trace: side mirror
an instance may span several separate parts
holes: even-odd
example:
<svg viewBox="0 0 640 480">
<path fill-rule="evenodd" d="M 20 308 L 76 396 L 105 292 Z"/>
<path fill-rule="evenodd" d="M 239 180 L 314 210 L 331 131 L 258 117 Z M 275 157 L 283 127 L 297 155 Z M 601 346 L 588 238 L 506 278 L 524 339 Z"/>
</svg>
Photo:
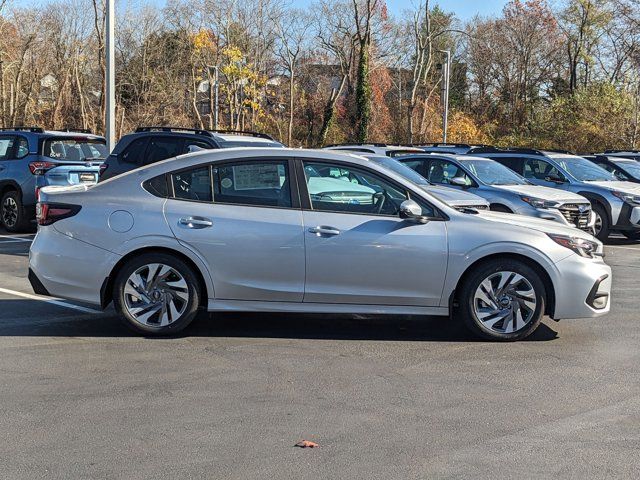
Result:
<svg viewBox="0 0 640 480">
<path fill-rule="evenodd" d="M 418 203 L 413 200 L 408 199 L 402 202 L 400 206 L 399 213 L 400 218 L 411 220 L 415 221 L 419 223 L 427 223 L 427 219 L 422 214 L 422 209 Z"/>
<path fill-rule="evenodd" d="M 463 177 L 454 177 L 450 180 L 450 184 L 457 186 L 463 187 L 467 187 L 469 186 L 467 183 L 466 179 Z"/>
</svg>

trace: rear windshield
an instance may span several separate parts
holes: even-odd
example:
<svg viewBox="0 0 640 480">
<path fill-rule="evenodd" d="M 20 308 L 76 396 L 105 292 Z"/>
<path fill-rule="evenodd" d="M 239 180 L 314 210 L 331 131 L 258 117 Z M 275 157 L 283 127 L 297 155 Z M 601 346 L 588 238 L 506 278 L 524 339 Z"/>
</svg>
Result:
<svg viewBox="0 0 640 480">
<path fill-rule="evenodd" d="M 103 159 L 108 156 L 107 149 L 104 141 L 100 140 L 85 138 L 50 138 L 45 140 L 43 150 L 43 155 L 50 158 L 58 160 L 75 161 L 86 161 L 90 160 Z"/>
</svg>

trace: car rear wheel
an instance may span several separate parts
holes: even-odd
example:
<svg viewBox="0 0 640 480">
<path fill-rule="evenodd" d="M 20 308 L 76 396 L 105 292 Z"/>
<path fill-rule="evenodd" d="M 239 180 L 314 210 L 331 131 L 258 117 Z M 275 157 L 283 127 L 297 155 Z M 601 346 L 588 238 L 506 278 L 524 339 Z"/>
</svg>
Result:
<svg viewBox="0 0 640 480">
<path fill-rule="evenodd" d="M 458 296 L 458 313 L 465 324 L 473 333 L 486 339 L 502 341 L 513 341 L 522 339 L 530 335 L 538 326 L 544 314 L 546 295 L 543 282 L 536 271 L 524 263 L 517 260 L 493 260 L 480 265 L 465 281 Z"/>
<path fill-rule="evenodd" d="M 147 335 L 171 335 L 183 330 L 197 315 L 201 294 L 198 280 L 194 271 L 185 262 L 174 256 L 162 253 L 147 253 L 126 263 L 116 276 L 113 295 L 115 308 L 128 327 L 139 333 Z"/>
<path fill-rule="evenodd" d="M 17 191 L 9 191 L 2 196 L 0 207 L 0 222 L 5 229 L 9 232 L 19 232 L 27 230 L 29 226 L 29 222 L 27 218 L 25 218 L 25 214 L 20 195 Z"/>
<path fill-rule="evenodd" d="M 607 214 L 604 208 L 599 204 L 595 204 L 593 207 L 593 211 L 595 215 L 594 232 L 594 236 L 603 242 L 607 240 L 610 234 L 610 226 Z"/>
</svg>

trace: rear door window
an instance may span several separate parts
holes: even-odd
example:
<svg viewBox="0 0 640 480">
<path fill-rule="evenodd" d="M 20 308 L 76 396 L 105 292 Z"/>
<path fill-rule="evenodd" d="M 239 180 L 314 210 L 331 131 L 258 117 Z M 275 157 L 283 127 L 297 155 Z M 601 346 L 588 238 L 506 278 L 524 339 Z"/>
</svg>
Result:
<svg viewBox="0 0 640 480">
<path fill-rule="evenodd" d="M 287 160 L 283 160 L 246 162 L 214 166 L 213 170 L 214 186 L 214 202 L 219 203 L 245 205 L 280 207 L 290 208 L 292 205 L 290 175 Z"/>
<path fill-rule="evenodd" d="M 175 173 L 171 175 L 173 187 L 174 198 L 178 199 L 205 202 L 209 202 L 213 201 L 212 194 L 211 173 L 209 165 Z"/>
<path fill-rule="evenodd" d="M 562 178 L 563 176 L 556 167 L 546 161 L 538 159 L 526 159 L 524 163 L 524 169 L 523 176 L 530 179 L 545 180 L 549 178 Z"/>
</svg>

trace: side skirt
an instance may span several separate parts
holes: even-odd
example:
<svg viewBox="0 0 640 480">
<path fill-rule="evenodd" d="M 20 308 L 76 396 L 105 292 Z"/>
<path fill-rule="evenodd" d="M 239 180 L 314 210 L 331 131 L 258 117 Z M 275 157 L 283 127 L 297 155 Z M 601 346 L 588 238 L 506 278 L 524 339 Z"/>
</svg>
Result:
<svg viewBox="0 0 640 480">
<path fill-rule="evenodd" d="M 429 307 L 385 305 L 339 304 L 334 304 L 291 302 L 240 301 L 236 300 L 216 300 L 208 299 L 208 311 L 275 312 L 320 313 L 368 314 L 424 315 L 435 316 L 448 316 L 450 310 L 446 307 Z"/>
</svg>

